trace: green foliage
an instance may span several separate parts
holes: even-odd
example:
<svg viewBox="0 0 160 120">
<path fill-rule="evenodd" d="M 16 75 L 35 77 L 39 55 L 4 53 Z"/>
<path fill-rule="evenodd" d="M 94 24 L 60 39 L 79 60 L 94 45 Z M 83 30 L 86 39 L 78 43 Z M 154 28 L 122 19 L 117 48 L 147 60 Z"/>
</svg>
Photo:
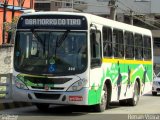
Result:
<svg viewBox="0 0 160 120">
<path fill-rule="evenodd" d="M 14 17 L 11 22 L 4 22 L 3 24 L 5 31 L 9 33 L 10 32 L 14 32 L 16 29 L 16 27 L 19 17 Z"/>
</svg>

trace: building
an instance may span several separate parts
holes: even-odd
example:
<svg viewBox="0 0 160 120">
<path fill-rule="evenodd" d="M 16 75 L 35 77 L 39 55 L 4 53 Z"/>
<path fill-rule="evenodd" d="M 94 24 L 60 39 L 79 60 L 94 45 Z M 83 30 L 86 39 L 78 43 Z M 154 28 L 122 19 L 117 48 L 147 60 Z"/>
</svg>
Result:
<svg viewBox="0 0 160 120">
<path fill-rule="evenodd" d="M 29 9 L 33 9 L 34 7 L 34 0 L 0 0 L 0 18 L 3 18 L 1 19 L 0 20 L 0 45 L 3 44 L 5 44 L 9 42 L 10 40 L 9 41 L 10 37 L 9 38 L 8 34 L 4 29 L 4 22 L 11 22 L 14 17 L 18 16 L 24 12 L 22 11 Z"/>
<path fill-rule="evenodd" d="M 84 11 L 82 10 L 87 9 L 87 5 L 85 1 L 86 0 L 80 0 L 82 1 L 76 0 L 35 0 L 35 10 L 40 11 Z"/>
</svg>

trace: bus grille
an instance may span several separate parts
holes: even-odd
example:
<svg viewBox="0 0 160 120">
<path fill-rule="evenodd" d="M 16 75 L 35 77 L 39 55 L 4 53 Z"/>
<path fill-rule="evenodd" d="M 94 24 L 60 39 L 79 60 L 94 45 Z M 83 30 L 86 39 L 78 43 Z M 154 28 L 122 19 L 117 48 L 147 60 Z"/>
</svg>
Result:
<svg viewBox="0 0 160 120">
<path fill-rule="evenodd" d="M 64 90 L 66 88 L 62 87 L 50 87 L 50 90 Z M 36 89 L 44 89 L 42 90 L 46 89 L 44 87 L 36 86 L 31 86 L 31 88 Z"/>
<path fill-rule="evenodd" d="M 34 93 L 36 97 L 36 98 L 41 99 L 49 99 L 56 100 L 60 98 L 60 94 L 52 94 L 38 93 Z"/>
<path fill-rule="evenodd" d="M 24 79 L 36 84 L 41 84 L 39 83 L 44 84 L 63 84 L 71 80 L 73 78 L 47 78 L 35 77 L 25 76 Z"/>
</svg>

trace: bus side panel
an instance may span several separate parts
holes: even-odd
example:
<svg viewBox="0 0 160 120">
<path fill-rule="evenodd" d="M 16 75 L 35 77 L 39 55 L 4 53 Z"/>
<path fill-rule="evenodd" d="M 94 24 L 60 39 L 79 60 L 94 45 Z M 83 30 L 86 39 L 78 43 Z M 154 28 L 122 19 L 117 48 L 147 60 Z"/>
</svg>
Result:
<svg viewBox="0 0 160 120">
<path fill-rule="evenodd" d="M 151 62 L 147 62 L 130 60 L 123 60 L 117 59 L 119 60 L 113 59 L 103 59 L 103 61 L 102 68 L 91 70 L 90 75 L 90 89 L 88 95 L 88 104 L 91 105 L 100 103 L 101 98 L 102 90 L 105 80 L 109 79 L 111 81 L 112 87 L 112 93 L 108 93 L 111 94 L 111 101 L 113 101 L 125 99 L 132 98 L 134 90 L 134 87 L 135 81 L 139 79 L 140 81 L 140 94 L 144 94 L 150 91 L 152 87 L 152 66 Z"/>
<path fill-rule="evenodd" d="M 101 97 L 102 85 L 104 80 L 104 76 L 102 68 L 93 68 L 95 69 L 91 69 L 90 72 L 90 88 L 88 94 L 88 105 L 92 105 L 100 103 L 100 97 L 101 99 L 100 95 Z"/>
<path fill-rule="evenodd" d="M 145 65 L 144 66 L 144 70 L 145 68 L 144 75 L 142 81 L 142 85 L 144 85 L 140 88 L 142 88 L 141 91 L 141 93 L 142 95 L 147 93 L 151 91 L 152 89 L 153 75 L 153 65 L 151 64 L 147 64 Z"/>
<path fill-rule="evenodd" d="M 113 101 L 123 99 L 132 98 L 134 90 L 134 84 L 136 79 L 139 79 L 140 81 L 140 93 L 143 94 L 144 94 L 150 91 L 152 87 L 152 65 L 150 61 L 149 62 L 137 61 L 132 60 L 108 59 L 104 59 L 103 68 L 105 68 L 105 73 L 104 78 L 107 78 L 111 80 L 112 86 L 111 101 Z"/>
</svg>

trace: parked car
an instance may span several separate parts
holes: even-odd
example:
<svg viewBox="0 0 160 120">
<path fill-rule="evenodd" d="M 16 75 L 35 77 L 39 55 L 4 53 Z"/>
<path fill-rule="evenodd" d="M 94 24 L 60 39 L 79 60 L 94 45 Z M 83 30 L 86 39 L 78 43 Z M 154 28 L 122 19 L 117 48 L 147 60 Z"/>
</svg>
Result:
<svg viewBox="0 0 160 120">
<path fill-rule="evenodd" d="M 155 74 L 153 75 L 154 77 L 152 89 L 152 95 L 155 96 L 156 96 L 159 91 L 160 94 L 160 71 L 156 76 Z"/>
</svg>

